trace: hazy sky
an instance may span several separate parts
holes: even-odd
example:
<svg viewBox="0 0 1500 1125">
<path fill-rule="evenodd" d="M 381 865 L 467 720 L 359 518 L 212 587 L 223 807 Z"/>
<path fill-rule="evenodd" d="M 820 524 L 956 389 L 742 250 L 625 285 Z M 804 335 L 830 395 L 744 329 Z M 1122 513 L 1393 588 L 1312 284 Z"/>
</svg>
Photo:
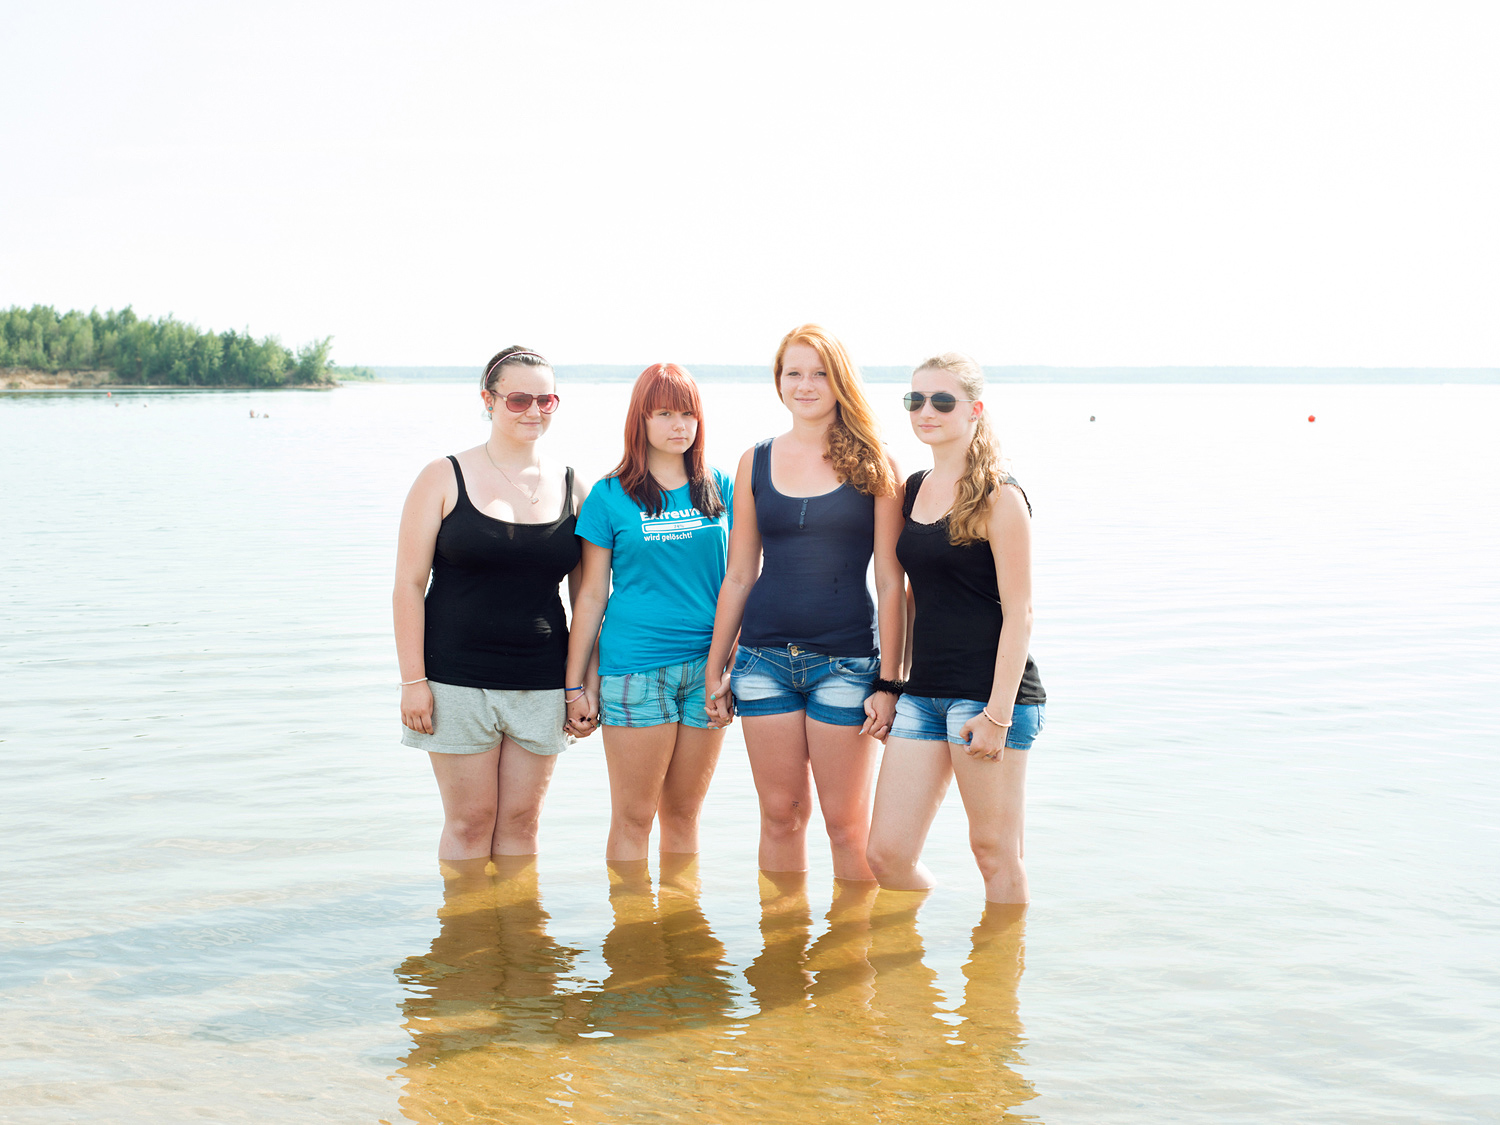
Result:
<svg viewBox="0 0 1500 1125">
<path fill-rule="evenodd" d="M 505 342 L 527 342 L 561 362 L 763 362 L 785 329 L 812 318 L 840 333 L 862 363 L 904 363 L 954 347 L 994 364 L 1500 365 L 1500 3 L 1350 2 L 751 3 L 202 3 L 0 0 L 0 304 L 117 307 L 279 336 L 292 346 L 331 333 L 340 363 L 478 364 Z"/>
</svg>

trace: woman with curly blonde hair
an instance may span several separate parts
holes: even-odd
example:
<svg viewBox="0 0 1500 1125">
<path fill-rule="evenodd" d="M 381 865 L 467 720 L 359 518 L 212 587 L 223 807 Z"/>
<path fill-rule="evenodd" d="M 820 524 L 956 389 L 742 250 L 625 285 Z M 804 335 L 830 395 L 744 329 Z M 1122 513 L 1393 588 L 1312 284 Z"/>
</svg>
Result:
<svg viewBox="0 0 1500 1125">
<path fill-rule="evenodd" d="M 727 573 L 719 597 L 706 677 L 707 709 L 724 722 L 738 709 L 760 802 L 760 867 L 765 871 L 798 872 L 806 870 L 806 833 L 814 781 L 830 841 L 836 878 L 872 880 L 865 855 L 879 739 L 886 737 L 893 717 L 905 638 L 904 580 L 894 551 L 901 524 L 901 477 L 883 446 L 857 370 L 839 340 L 811 323 L 788 332 L 776 352 L 773 368 L 776 391 L 792 417 L 791 429 L 746 451 L 739 461 Z M 876 597 L 872 602 L 866 577 L 873 555 Z"/>
<path fill-rule="evenodd" d="M 871 867 L 884 887 L 913 890 L 931 887 L 934 879 L 919 859 L 927 833 L 952 779 L 956 778 L 969 821 L 971 847 L 983 877 L 987 901 L 1017 905 L 1029 901 L 1023 862 L 1024 782 L 1029 748 L 1042 727 L 1046 696 L 1028 650 L 1032 622 L 1029 502 L 1017 483 L 1000 469 L 997 444 L 985 405 L 983 370 L 967 355 L 948 353 L 929 359 L 915 371 L 905 402 L 916 436 L 933 451 L 933 467 L 907 479 L 897 555 L 912 588 L 914 610 L 910 675 L 900 699 L 880 773 L 868 853 Z"/>
</svg>

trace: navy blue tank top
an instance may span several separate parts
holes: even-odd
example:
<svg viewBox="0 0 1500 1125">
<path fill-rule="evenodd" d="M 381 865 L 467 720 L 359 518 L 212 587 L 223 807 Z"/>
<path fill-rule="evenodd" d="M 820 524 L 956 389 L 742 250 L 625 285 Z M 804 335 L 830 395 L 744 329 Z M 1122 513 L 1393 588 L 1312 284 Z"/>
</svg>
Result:
<svg viewBox="0 0 1500 1125">
<path fill-rule="evenodd" d="M 425 605 L 424 651 L 427 677 L 444 684 L 502 690 L 535 690 L 563 688 L 569 631 L 558 588 L 562 580 L 577 566 L 581 556 L 572 497 L 574 477 L 571 467 L 565 472 L 565 496 L 559 517 L 547 524 L 512 523 L 481 513 L 470 501 L 459 461 L 450 455 L 458 487 L 458 502 L 440 524 Z"/>
<path fill-rule="evenodd" d="M 747 600 L 739 643 L 748 647 L 781 647 L 794 643 L 820 654 L 838 657 L 867 657 L 879 654 L 874 607 L 866 575 L 873 555 L 874 499 L 846 482 L 832 492 L 812 497 L 788 497 L 776 490 L 771 479 L 770 459 L 772 438 L 754 446 L 752 484 L 757 522 L 763 545 L 762 571 Z"/>
</svg>

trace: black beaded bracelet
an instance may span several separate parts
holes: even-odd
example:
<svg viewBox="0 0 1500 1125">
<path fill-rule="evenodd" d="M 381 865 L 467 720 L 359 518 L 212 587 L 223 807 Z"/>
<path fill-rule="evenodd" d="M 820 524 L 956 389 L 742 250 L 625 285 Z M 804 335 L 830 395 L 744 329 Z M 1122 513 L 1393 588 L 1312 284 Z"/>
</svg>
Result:
<svg viewBox="0 0 1500 1125">
<path fill-rule="evenodd" d="M 898 696 L 904 694 L 907 680 L 889 680 L 877 677 L 872 684 L 872 691 L 888 693 Z"/>
</svg>

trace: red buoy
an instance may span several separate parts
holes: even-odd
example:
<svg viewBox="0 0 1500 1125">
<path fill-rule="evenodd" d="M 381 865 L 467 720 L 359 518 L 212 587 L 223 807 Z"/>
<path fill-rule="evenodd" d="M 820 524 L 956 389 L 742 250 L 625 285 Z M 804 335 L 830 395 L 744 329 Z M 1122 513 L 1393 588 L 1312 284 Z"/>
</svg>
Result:
<svg viewBox="0 0 1500 1125">
<path fill-rule="evenodd" d="M 1309 415 L 1307 420 L 1310 424 L 1315 421 L 1315 415 Z"/>
</svg>

